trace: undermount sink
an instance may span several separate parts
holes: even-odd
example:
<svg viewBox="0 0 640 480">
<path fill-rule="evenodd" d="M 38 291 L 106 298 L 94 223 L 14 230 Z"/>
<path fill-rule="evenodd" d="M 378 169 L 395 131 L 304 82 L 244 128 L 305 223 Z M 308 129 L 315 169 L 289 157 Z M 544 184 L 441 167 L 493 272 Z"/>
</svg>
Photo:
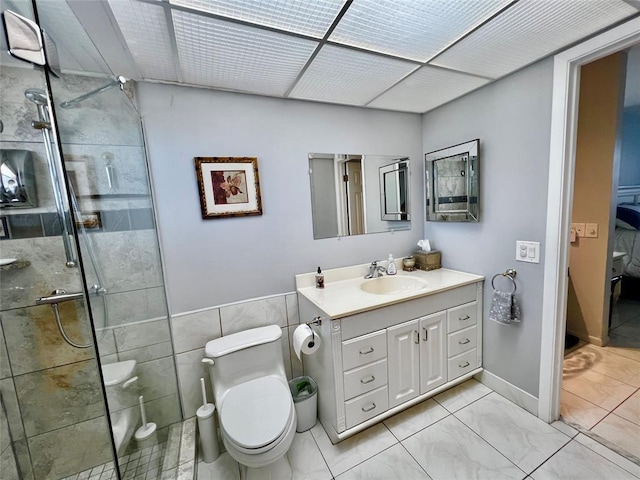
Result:
<svg viewBox="0 0 640 480">
<path fill-rule="evenodd" d="M 429 284 L 424 280 L 419 278 L 406 276 L 385 276 L 366 280 L 359 286 L 363 291 L 371 294 L 386 295 L 408 293 L 418 292 L 426 288 Z"/>
</svg>

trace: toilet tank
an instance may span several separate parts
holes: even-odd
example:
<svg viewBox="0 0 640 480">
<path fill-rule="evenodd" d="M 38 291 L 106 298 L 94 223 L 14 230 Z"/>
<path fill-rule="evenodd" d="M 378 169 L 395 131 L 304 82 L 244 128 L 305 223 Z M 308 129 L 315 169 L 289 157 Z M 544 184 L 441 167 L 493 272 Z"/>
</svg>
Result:
<svg viewBox="0 0 640 480">
<path fill-rule="evenodd" d="M 282 330 L 277 324 L 243 331 L 212 340 L 207 343 L 205 349 L 206 357 L 213 359 L 214 363 L 210 371 L 214 394 L 218 403 L 221 399 L 221 394 L 233 386 L 251 380 L 269 375 L 274 375 L 282 378 L 286 384 L 286 376 L 281 342 Z"/>
</svg>

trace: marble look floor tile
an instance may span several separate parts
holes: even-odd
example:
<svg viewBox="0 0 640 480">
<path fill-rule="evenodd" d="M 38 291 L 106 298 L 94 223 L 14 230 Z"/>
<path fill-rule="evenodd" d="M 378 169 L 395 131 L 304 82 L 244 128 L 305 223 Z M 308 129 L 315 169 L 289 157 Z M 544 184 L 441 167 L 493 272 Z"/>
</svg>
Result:
<svg viewBox="0 0 640 480">
<path fill-rule="evenodd" d="M 619 416 L 640 426 L 640 391 L 637 391 L 617 408 L 615 409 L 614 413 Z"/>
<path fill-rule="evenodd" d="M 563 389 L 561 395 L 560 413 L 562 418 L 570 424 L 574 424 L 588 430 L 595 425 L 606 416 L 609 412 Z"/>
<path fill-rule="evenodd" d="M 492 392 L 492 390 L 483 384 L 474 379 L 471 379 L 465 382 L 447 390 L 433 397 L 435 400 L 450 412 L 454 412 L 466 406 Z"/>
<path fill-rule="evenodd" d="M 634 476 L 600 455 L 574 440 L 573 440 L 530 475 L 536 480 L 584 480 L 593 479 L 638 480 Z"/>
<path fill-rule="evenodd" d="M 628 472 L 640 478 L 640 465 L 608 448 L 594 439 L 584 434 L 581 433 L 576 436 L 575 440 L 590 449 L 614 463 Z"/>
<path fill-rule="evenodd" d="M 485 479 L 489 480 L 512 479 L 522 479 L 527 475 L 497 451 L 454 416 L 449 416 L 403 441 L 402 444 L 433 480 L 466 479 Z"/>
<path fill-rule="evenodd" d="M 633 317 L 612 330 L 614 334 L 633 339 L 637 339 L 640 335 L 640 317 Z"/>
<path fill-rule="evenodd" d="M 568 424 L 558 420 L 552 423 L 551 426 L 555 428 L 571 438 L 575 437 L 579 432 L 579 431 L 569 425 Z"/>
<path fill-rule="evenodd" d="M 385 420 L 384 423 L 398 440 L 403 440 L 408 437 L 449 415 L 448 411 L 432 399 L 428 399 Z"/>
<path fill-rule="evenodd" d="M 591 431 L 608 441 L 618 446 L 635 456 L 640 458 L 640 428 L 635 424 L 614 414 L 610 414 L 595 426 Z"/>
<path fill-rule="evenodd" d="M 405 480 L 409 479 L 414 480 L 430 480 L 430 477 L 426 473 L 401 444 L 397 444 L 360 464 L 335 478 L 338 480 Z"/>
<path fill-rule="evenodd" d="M 570 438 L 536 417 L 496 393 L 492 393 L 459 411 L 454 415 L 506 457 L 527 473 L 531 472 L 570 440 Z"/>
<path fill-rule="evenodd" d="M 287 454 L 292 470 L 292 480 L 332 480 L 332 475 L 313 437 L 309 431 L 300 433 L 296 433 L 294 440 Z"/>
<path fill-rule="evenodd" d="M 588 370 L 574 375 L 563 375 L 562 388 L 592 403 L 610 411 L 614 409 L 636 391 L 636 388 L 613 378 L 593 370 Z"/>
<path fill-rule="evenodd" d="M 358 464 L 370 458 L 393 445 L 397 443 L 397 439 L 391 433 L 383 424 L 377 424 L 335 445 L 331 444 L 330 440 L 320 423 L 318 423 L 310 430 L 332 474 L 336 476 L 348 470 Z"/>
<path fill-rule="evenodd" d="M 609 376 L 628 384 L 636 387 L 640 387 L 640 363 L 636 361 L 616 354 L 604 348 L 591 345 L 586 346 L 575 352 L 565 359 L 565 364 L 580 364 L 585 368 L 590 368 L 598 372 Z"/>
<path fill-rule="evenodd" d="M 197 476 L 198 480 L 240 480 L 240 471 L 238 463 L 226 452 L 221 454 L 215 461 L 209 464 L 202 462 L 198 462 L 197 469 Z"/>
</svg>

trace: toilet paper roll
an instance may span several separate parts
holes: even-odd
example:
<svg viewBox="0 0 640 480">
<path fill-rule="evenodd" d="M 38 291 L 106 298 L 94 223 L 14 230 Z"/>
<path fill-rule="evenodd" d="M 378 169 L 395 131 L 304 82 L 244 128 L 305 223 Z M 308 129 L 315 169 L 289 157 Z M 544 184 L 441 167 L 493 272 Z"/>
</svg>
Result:
<svg viewBox="0 0 640 480">
<path fill-rule="evenodd" d="M 321 344 L 321 340 L 318 334 L 315 334 L 309 326 L 305 324 L 302 324 L 296 328 L 293 335 L 293 348 L 299 360 L 303 353 L 307 355 L 315 353 L 319 348 Z"/>
</svg>

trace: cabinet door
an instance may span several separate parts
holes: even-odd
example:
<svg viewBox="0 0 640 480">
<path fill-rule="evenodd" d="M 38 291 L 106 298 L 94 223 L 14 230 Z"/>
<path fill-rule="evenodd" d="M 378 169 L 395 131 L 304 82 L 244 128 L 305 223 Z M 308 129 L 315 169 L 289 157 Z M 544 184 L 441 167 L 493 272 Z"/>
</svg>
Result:
<svg viewBox="0 0 640 480">
<path fill-rule="evenodd" d="M 447 380 L 446 328 L 447 318 L 446 312 L 442 311 L 419 319 L 420 335 L 420 393 L 422 394 L 445 383 Z"/>
<path fill-rule="evenodd" d="M 418 320 L 413 320 L 387 329 L 388 380 L 389 396 L 389 409 L 397 406 L 417 396 L 420 388 L 419 379 L 419 357 L 420 351 L 418 325 Z"/>
</svg>

